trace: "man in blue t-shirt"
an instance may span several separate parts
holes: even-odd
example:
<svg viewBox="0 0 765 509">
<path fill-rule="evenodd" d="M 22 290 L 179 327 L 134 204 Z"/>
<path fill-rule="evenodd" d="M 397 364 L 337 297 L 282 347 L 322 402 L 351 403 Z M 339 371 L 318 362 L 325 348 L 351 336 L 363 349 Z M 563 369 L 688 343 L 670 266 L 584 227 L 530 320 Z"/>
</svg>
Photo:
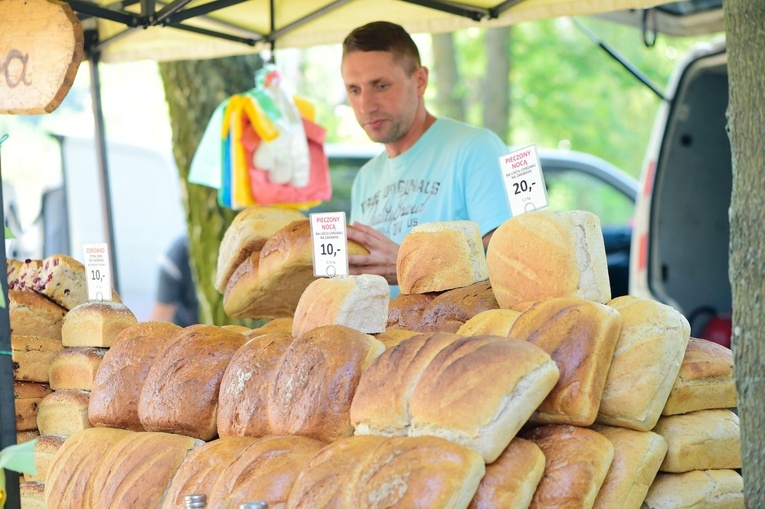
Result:
<svg viewBox="0 0 765 509">
<path fill-rule="evenodd" d="M 494 132 L 445 118 L 436 118 L 425 108 L 424 95 L 428 80 L 428 69 L 421 65 L 418 49 L 408 33 L 400 26 L 387 22 L 374 22 L 353 30 L 344 40 L 341 71 L 349 102 L 359 123 L 371 140 L 384 144 L 385 150 L 361 168 L 352 187 L 351 227 L 347 237 L 365 246 L 371 254 L 349 256 L 350 274 L 380 274 L 392 285 L 396 285 L 396 258 L 400 242 L 414 226 L 427 222 L 457 220 L 471 220 L 478 224 L 486 247 L 494 230 L 510 216 L 498 159 L 510 151 Z"/>
</svg>

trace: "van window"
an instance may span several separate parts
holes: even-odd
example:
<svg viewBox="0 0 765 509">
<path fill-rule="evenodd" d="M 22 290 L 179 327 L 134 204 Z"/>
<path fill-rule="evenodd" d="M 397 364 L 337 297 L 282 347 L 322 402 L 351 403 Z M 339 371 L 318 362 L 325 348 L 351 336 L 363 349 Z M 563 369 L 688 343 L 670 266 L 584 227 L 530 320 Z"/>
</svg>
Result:
<svg viewBox="0 0 765 509">
<path fill-rule="evenodd" d="M 554 211 L 575 210 L 585 210 L 595 213 L 600 219 L 603 227 L 620 226 L 628 226 L 634 214 L 634 203 L 631 199 L 608 183 L 597 177 L 580 171 L 570 170 L 560 170 L 558 171 L 545 173 L 544 176 L 548 194 L 549 209 Z"/>
</svg>

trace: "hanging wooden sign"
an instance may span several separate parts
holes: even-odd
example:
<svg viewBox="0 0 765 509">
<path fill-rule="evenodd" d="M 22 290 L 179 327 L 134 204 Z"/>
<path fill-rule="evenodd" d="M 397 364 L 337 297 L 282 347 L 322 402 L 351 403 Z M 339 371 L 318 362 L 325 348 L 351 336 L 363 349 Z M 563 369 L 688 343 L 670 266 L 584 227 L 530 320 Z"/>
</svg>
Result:
<svg viewBox="0 0 765 509">
<path fill-rule="evenodd" d="M 83 55 L 83 31 L 79 21 L 68 3 L 51 0 L 0 0 L 0 114 L 39 114 L 52 112 L 59 106 L 71 87 Z"/>
</svg>

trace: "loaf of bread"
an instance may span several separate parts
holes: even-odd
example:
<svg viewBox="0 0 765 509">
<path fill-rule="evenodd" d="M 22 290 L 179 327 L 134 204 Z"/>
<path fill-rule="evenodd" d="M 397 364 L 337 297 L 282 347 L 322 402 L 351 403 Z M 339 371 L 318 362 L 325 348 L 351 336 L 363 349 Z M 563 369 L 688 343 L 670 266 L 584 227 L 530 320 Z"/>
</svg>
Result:
<svg viewBox="0 0 765 509">
<path fill-rule="evenodd" d="M 36 469 L 36 474 L 25 473 L 25 479 L 31 481 L 39 481 L 44 483 L 54 457 L 59 448 L 62 446 L 67 437 L 59 435 L 41 435 L 34 444 L 34 462 Z"/>
<path fill-rule="evenodd" d="M 457 443 L 478 452 L 488 464 L 497 458 L 555 385 L 559 377 L 558 367 L 548 354 L 538 347 L 525 341 L 493 336 L 478 336 L 458 340 L 443 348 L 428 365 L 413 389 L 410 404 L 411 421 L 410 436 L 435 435 Z"/>
<path fill-rule="evenodd" d="M 733 470 L 713 470 L 701 471 L 697 470 L 679 474 L 659 473 L 651 487 L 642 505 L 642 509 L 744 509 L 745 505 L 743 489 L 743 479 L 740 474 Z"/>
<path fill-rule="evenodd" d="M 622 319 L 617 311 L 603 304 L 574 297 L 559 297 L 537 302 L 518 317 L 509 333 L 510 337 L 528 341 L 546 351 L 556 363 L 561 375 L 556 385 L 531 418 L 532 422 L 568 424 L 588 426 L 594 422 L 599 409 L 604 386 L 620 331 Z"/>
<path fill-rule="evenodd" d="M 422 294 L 400 294 L 390 300 L 388 308 L 388 319 L 386 329 L 399 329 L 416 331 L 419 326 L 422 314 L 427 305 L 439 294 L 436 293 L 426 293 Z"/>
<path fill-rule="evenodd" d="M 237 269 L 229 280 L 224 293 L 224 310 L 229 316 L 237 318 L 269 319 L 293 315 L 300 297 L 309 284 L 317 278 L 313 274 L 312 244 L 309 219 L 304 219 L 287 224 L 267 240 L 260 252 L 257 263 L 253 261 L 254 254 L 243 263 L 248 264 L 243 270 Z M 370 253 L 364 247 L 352 241 L 348 241 L 348 255 Z"/>
<path fill-rule="evenodd" d="M 256 500 L 266 502 L 269 508 L 284 508 L 293 486 L 301 471 L 325 444 L 307 437 L 271 435 L 256 440 L 238 455 L 225 462 L 222 470 L 218 464 L 218 477 L 208 494 L 208 507 L 239 507 L 244 502 Z"/>
<path fill-rule="evenodd" d="M 247 342 L 235 352 L 224 372 L 220 385 L 217 418 L 217 429 L 220 437 L 235 436 L 261 437 L 272 433 L 268 417 L 268 395 L 270 387 L 283 356 L 292 342 L 292 335 L 281 332 L 263 334 Z"/>
<path fill-rule="evenodd" d="M 8 290 L 33 291 L 38 283 L 39 285 L 40 273 L 42 266 L 42 260 L 32 259 L 26 259 L 23 261 L 12 259 L 7 259 Z"/>
<path fill-rule="evenodd" d="M 474 497 L 470 504 L 468 509 L 487 509 L 502 508 L 515 509 L 528 508 L 545 469 L 545 456 L 537 445 L 530 441 L 516 437 L 495 461 L 486 467 L 486 473 L 480 484 Z"/>
<path fill-rule="evenodd" d="M 44 397 L 53 392 L 47 384 L 32 382 L 24 382 L 14 381 L 14 400 L 16 416 L 16 427 L 17 431 L 28 431 L 37 430 L 37 416 L 39 409 L 39 404 Z"/>
<path fill-rule="evenodd" d="M 281 332 L 291 334 L 293 329 L 294 317 L 282 317 L 267 321 L 266 323 L 259 327 L 246 332 L 245 335 L 248 339 L 259 336 L 266 333 L 277 332 Z"/>
<path fill-rule="evenodd" d="M 123 329 L 114 340 L 111 347 L 105 354 L 100 364 L 93 383 L 88 412 L 89 419 L 94 426 L 121 428 L 137 431 L 143 430 L 138 414 L 138 406 L 142 389 L 151 367 L 156 357 L 166 350 L 182 330 L 179 326 L 166 322 L 142 322 Z"/>
<path fill-rule="evenodd" d="M 70 310 L 64 318 L 62 330 L 62 342 L 64 346 L 75 347 L 111 347 L 115 337 L 124 329 L 137 323 L 136 317 L 124 304 L 110 301 L 102 302 L 86 302 Z"/>
<path fill-rule="evenodd" d="M 374 335 L 376 339 L 382 342 L 386 349 L 392 348 L 402 342 L 404 340 L 419 335 L 421 332 L 399 329 L 386 329 L 384 332 Z"/>
<path fill-rule="evenodd" d="M 89 395 L 87 391 L 68 390 L 64 391 L 55 391 L 43 398 L 40 403 L 37 418 L 37 427 L 41 435 L 60 435 L 68 437 L 73 435 L 77 432 L 92 426 L 88 419 L 88 411 Z"/>
<path fill-rule="evenodd" d="M 554 507 L 591 508 L 594 503 L 614 458 L 614 447 L 606 437 L 590 429 L 570 425 L 548 424 L 531 430 L 523 436 L 538 445 L 544 454 L 545 458 L 544 474 L 536 489 L 530 508 L 535 509 L 544 509 Z"/>
<path fill-rule="evenodd" d="M 457 334 L 465 336 L 492 335 L 497 336 L 508 337 L 511 329 L 516 320 L 520 314 L 519 311 L 507 309 L 490 309 L 477 314 L 468 320 L 458 329 Z"/>
<path fill-rule="evenodd" d="M 296 337 L 300 337 L 314 328 L 327 325 L 343 325 L 368 334 L 376 334 L 385 331 L 388 317 L 388 303 L 390 299 L 390 288 L 384 277 L 378 275 L 365 274 L 356 276 L 340 276 L 332 278 L 320 278 L 310 283 L 300 298 L 295 311 L 292 334 Z"/>
<path fill-rule="evenodd" d="M 35 430 L 17 431 L 16 436 L 16 444 L 20 444 L 39 438 L 39 431 Z M 36 422 L 34 423 L 35 427 L 36 427 Z"/>
<path fill-rule="evenodd" d="M 49 369 L 49 383 L 51 388 L 55 390 L 78 390 L 91 391 L 96 374 L 106 352 L 106 348 L 81 347 L 63 348 L 53 359 Z"/>
<path fill-rule="evenodd" d="M 27 509 L 49 509 L 45 502 L 44 491 L 44 482 L 38 481 L 26 481 L 21 483 L 19 487 L 20 503 L 22 508 Z"/>
<path fill-rule="evenodd" d="M 593 429 L 608 439 L 614 447 L 614 458 L 609 471 L 595 501 L 594 509 L 639 509 L 659 469 L 667 450 L 667 443 L 661 436 L 655 433 L 601 425 L 594 425 Z"/>
<path fill-rule="evenodd" d="M 72 257 L 61 254 L 53 254 L 42 260 L 42 266 L 39 271 L 39 278 L 33 289 L 41 293 L 68 310 L 88 301 L 88 294 L 86 277 L 84 265 Z"/>
<path fill-rule="evenodd" d="M 488 273 L 481 234 L 478 223 L 462 220 L 425 223 L 415 226 L 404 238 L 398 251 L 396 266 L 397 275 L 400 291 L 404 294 L 438 292 L 468 286 L 488 279 Z"/>
<path fill-rule="evenodd" d="M 66 310 L 52 301 L 33 291 L 25 291 L 9 290 L 8 294 L 9 300 L 8 310 L 11 324 L 11 331 L 14 335 L 42 337 L 61 341 L 61 331 Z"/>
<path fill-rule="evenodd" d="M 156 357 L 149 370 L 142 389 L 138 406 L 138 415 L 143 428 L 149 431 L 176 433 L 208 441 L 217 435 L 216 418 L 220 385 L 223 374 L 232 356 L 246 341 L 244 335 L 211 325 L 193 325 L 186 328 Z"/>
<path fill-rule="evenodd" d="M 671 307 L 653 300 L 624 295 L 609 302 L 608 306 L 617 310 L 622 316 L 622 327 L 606 382 L 597 419 L 599 423 L 645 431 L 651 430 L 658 421 L 678 374 L 690 334 L 690 327 L 686 317 Z"/>
<path fill-rule="evenodd" d="M 435 356 L 445 347 L 460 339 L 459 335 L 447 333 L 425 333 L 406 340 L 382 353 L 362 375 L 355 393 L 350 410 L 351 423 L 354 427 L 356 435 L 366 435 L 370 434 L 390 436 L 407 435 L 411 420 L 409 405 L 412 392 L 423 372 Z"/>
<path fill-rule="evenodd" d="M 19 283 L 19 277 L 24 266 L 24 261 L 12 258 L 7 258 L 6 261 L 7 283 L 9 291 L 12 290 L 22 290 L 18 283 Z M 29 260 L 30 262 L 33 260 Z"/>
<path fill-rule="evenodd" d="M 93 477 L 110 448 L 123 439 L 134 433 L 126 430 L 107 428 L 89 428 L 80 431 L 67 439 L 55 453 L 45 481 L 45 500 L 48 508 L 73 509 L 82 509 L 88 507 L 92 507 L 91 492 L 94 488 Z"/>
<path fill-rule="evenodd" d="M 49 369 L 53 359 L 64 347 L 58 340 L 41 337 L 12 335 L 11 342 L 12 363 L 14 379 L 20 381 L 49 382 Z"/>
<path fill-rule="evenodd" d="M 92 507 L 97 508 L 116 507 L 155 508 L 159 507 L 176 471 L 189 453 L 204 443 L 199 440 L 175 434 L 152 432 L 136 432 L 129 435 L 111 446 L 106 452 L 92 478 Z"/>
<path fill-rule="evenodd" d="M 728 409 L 717 409 L 715 410 L 704 410 L 680 415 L 661 417 L 653 431 L 661 435 L 668 443 L 668 451 L 660 468 L 662 472 L 678 473 L 694 470 L 721 469 L 734 469 L 741 468 L 742 464 L 739 417 Z"/>
<path fill-rule="evenodd" d="M 475 452 L 437 437 L 426 436 L 414 438 L 408 437 L 354 436 L 332 443 L 322 449 L 308 462 L 295 483 L 289 496 L 287 508 L 294 509 L 385 507 L 430 508 L 442 507 L 466 508 L 476 491 L 479 483 L 485 472 L 485 466 L 480 456 Z"/>
<path fill-rule="evenodd" d="M 463 324 L 471 318 L 484 311 L 498 308 L 498 305 L 488 281 L 482 281 L 468 286 L 447 291 L 435 297 L 423 311 L 420 323 L 416 330 L 427 332 L 449 332 L 456 333 Z"/>
<path fill-rule="evenodd" d="M 491 285 L 500 307 L 517 309 L 518 304 L 555 297 L 577 297 L 601 303 L 610 301 L 610 287 L 604 242 L 599 218 L 595 214 L 585 211 L 560 211 L 541 210 L 527 213 L 511 218 L 496 229 L 489 244 L 486 257 Z"/>
<path fill-rule="evenodd" d="M 253 259 L 257 260 L 265 242 L 279 230 L 291 222 L 304 219 L 305 215 L 296 210 L 286 208 L 254 206 L 245 209 L 239 212 L 225 232 L 219 248 L 215 283 L 215 287 L 220 293 L 224 293 L 227 283 L 236 269 L 248 258 L 254 255 Z"/>
<path fill-rule="evenodd" d="M 737 395 L 733 373 L 733 358 L 731 350 L 711 341 L 690 337 L 678 375 L 662 413 L 664 415 L 674 415 L 708 409 L 733 408 L 737 407 Z"/>
<path fill-rule="evenodd" d="M 273 434 L 291 434 L 305 436 L 325 442 L 329 442 L 352 435 L 353 429 L 350 419 L 350 406 L 362 374 L 377 356 L 385 350 L 384 345 L 371 336 L 341 325 L 333 325 L 316 328 L 293 341 L 281 359 L 275 375 L 270 383 L 267 408 L 270 425 Z"/>
</svg>

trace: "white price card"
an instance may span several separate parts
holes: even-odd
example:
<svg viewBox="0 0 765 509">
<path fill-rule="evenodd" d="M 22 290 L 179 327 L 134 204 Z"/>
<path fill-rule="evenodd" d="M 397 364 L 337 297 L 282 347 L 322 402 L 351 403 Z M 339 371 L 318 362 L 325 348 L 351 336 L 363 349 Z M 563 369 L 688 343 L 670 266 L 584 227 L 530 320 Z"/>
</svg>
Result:
<svg viewBox="0 0 765 509">
<path fill-rule="evenodd" d="M 88 299 L 92 301 L 112 301 L 112 289 L 109 249 L 107 243 L 101 243 L 97 244 L 84 244 L 86 277 L 88 289 Z"/>
<path fill-rule="evenodd" d="M 545 208 L 548 204 L 547 192 L 537 151 L 536 146 L 532 145 L 512 152 L 500 158 L 500 166 L 504 179 L 505 188 L 513 217 L 528 212 Z"/>
<path fill-rule="evenodd" d="M 333 212 L 329 213 L 310 213 L 310 218 L 313 264 L 313 274 L 317 277 L 330 277 L 344 275 L 348 275 L 349 271 L 348 266 L 346 220 L 345 212 Z"/>
</svg>

